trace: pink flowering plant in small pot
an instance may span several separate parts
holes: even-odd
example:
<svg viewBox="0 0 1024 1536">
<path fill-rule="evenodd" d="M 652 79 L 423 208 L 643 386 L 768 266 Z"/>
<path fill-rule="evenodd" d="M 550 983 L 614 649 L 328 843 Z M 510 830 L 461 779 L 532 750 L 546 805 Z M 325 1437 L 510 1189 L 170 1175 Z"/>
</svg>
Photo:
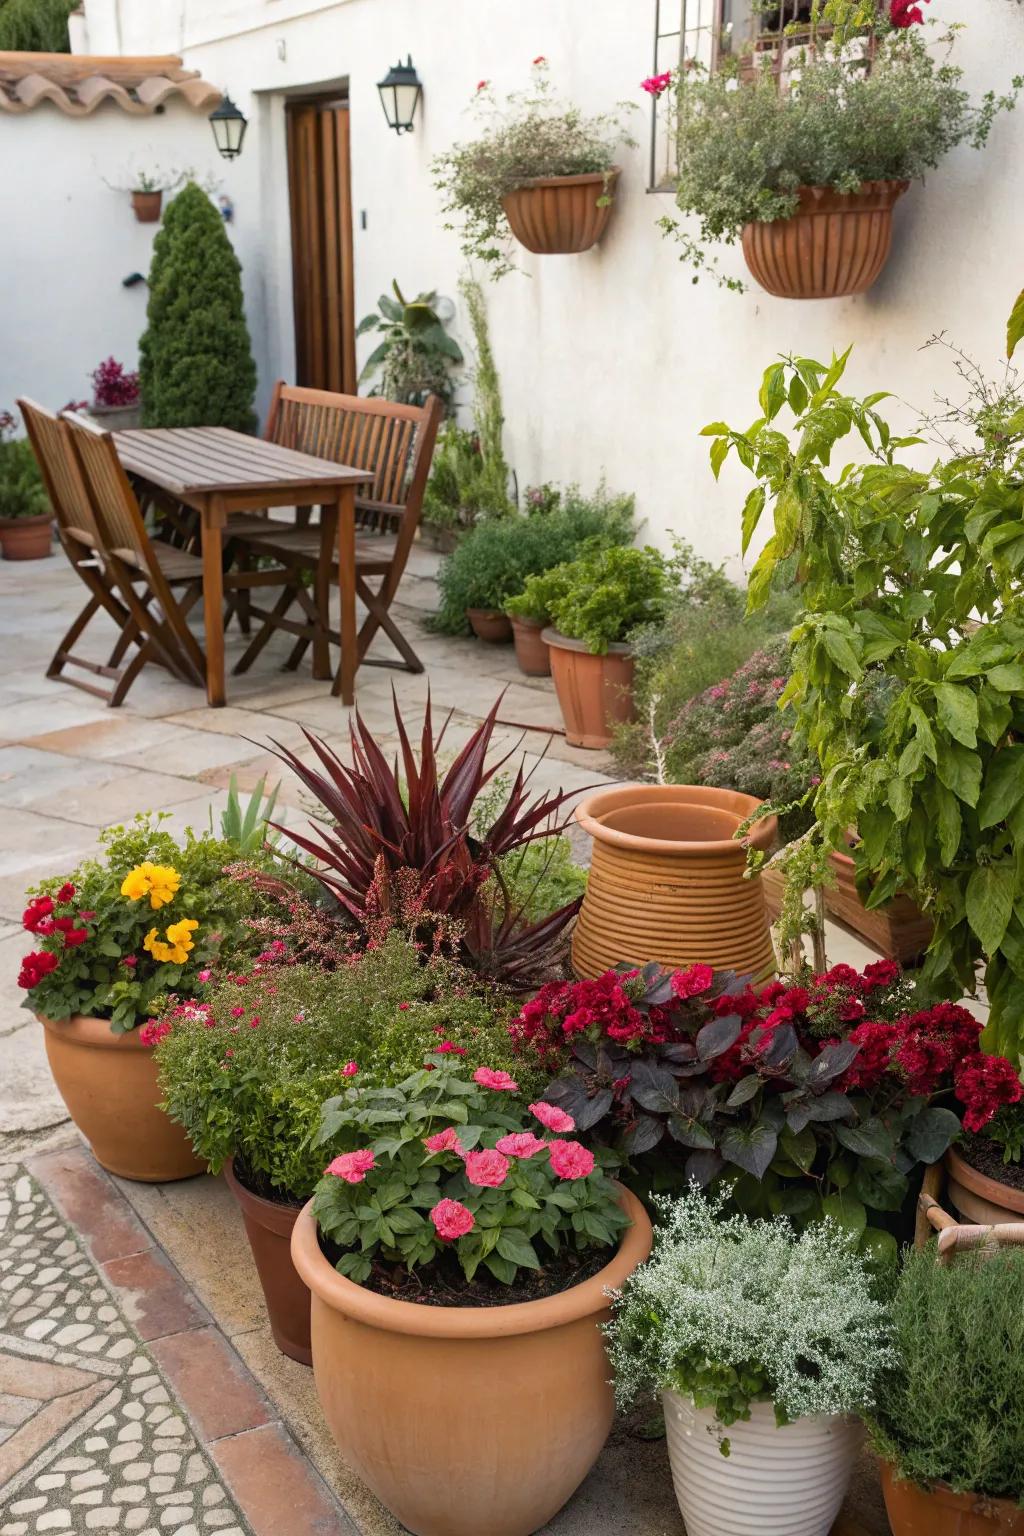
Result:
<svg viewBox="0 0 1024 1536">
<path fill-rule="evenodd" d="M 613 1248 L 629 1223 L 620 1203 L 622 1193 L 606 1172 L 618 1162 L 609 1150 L 594 1152 L 575 1139 L 572 1116 L 541 1100 L 525 1109 L 518 1097 L 518 1083 L 506 1071 L 480 1067 L 468 1078 L 456 1075 L 449 1056 L 434 1053 L 419 1070 L 394 1087 L 348 1087 L 323 1105 L 319 1144 L 346 1147 L 330 1160 L 314 1195 L 313 1211 L 339 1273 L 360 1284 L 391 1266 L 424 1273 L 422 1278 L 445 1286 L 472 1281 L 481 1267 L 504 1288 L 514 1284 L 524 1271 L 541 1271 L 545 1262 L 539 1244 L 549 1257 Z"/>
</svg>

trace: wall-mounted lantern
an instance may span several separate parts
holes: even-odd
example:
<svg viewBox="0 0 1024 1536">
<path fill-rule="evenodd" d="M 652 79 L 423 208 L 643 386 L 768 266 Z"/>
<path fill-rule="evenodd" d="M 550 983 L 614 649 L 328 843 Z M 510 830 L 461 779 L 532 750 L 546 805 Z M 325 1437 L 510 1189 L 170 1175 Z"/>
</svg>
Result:
<svg viewBox="0 0 1024 1536">
<path fill-rule="evenodd" d="M 225 159 L 234 159 L 240 154 L 247 126 L 247 119 L 225 92 L 220 105 L 210 114 L 209 119 L 218 151 Z"/>
<path fill-rule="evenodd" d="M 410 55 L 405 64 L 399 62 L 389 70 L 385 78 L 377 84 L 388 125 L 399 134 L 413 131 L 413 121 L 416 108 L 422 93 L 422 84 L 412 63 Z"/>
</svg>

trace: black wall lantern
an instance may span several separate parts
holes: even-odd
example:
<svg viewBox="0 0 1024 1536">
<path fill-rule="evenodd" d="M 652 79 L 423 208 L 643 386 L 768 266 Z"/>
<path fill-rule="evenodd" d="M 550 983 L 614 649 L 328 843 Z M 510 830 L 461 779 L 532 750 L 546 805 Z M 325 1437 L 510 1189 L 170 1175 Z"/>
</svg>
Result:
<svg viewBox="0 0 1024 1536">
<path fill-rule="evenodd" d="M 240 154 L 247 126 L 247 119 L 243 114 L 225 93 L 219 106 L 210 114 L 209 119 L 218 151 L 225 159 L 234 159 Z"/>
<path fill-rule="evenodd" d="M 409 55 L 405 64 L 399 62 L 389 70 L 385 78 L 378 83 L 378 89 L 389 126 L 399 134 L 413 131 L 413 120 L 417 104 L 422 93 L 422 85 Z"/>
</svg>

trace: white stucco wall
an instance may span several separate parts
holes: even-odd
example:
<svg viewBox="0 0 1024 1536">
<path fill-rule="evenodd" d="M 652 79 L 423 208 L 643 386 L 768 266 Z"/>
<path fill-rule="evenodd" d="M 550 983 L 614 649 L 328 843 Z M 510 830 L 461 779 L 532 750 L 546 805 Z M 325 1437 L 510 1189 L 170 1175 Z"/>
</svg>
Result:
<svg viewBox="0 0 1024 1536">
<path fill-rule="evenodd" d="M 709 419 L 751 420 L 760 370 L 781 351 L 821 357 L 855 343 L 848 379 L 857 390 L 886 388 L 920 408 L 956 386 L 946 360 L 921 344 L 943 329 L 985 362 L 998 362 L 1006 313 L 1024 282 L 1020 211 L 1024 204 L 1024 108 L 998 122 L 986 152 L 958 151 L 897 207 L 893 258 L 869 294 L 842 301 L 802 303 L 774 300 L 754 288 L 740 297 L 703 281 L 695 287 L 655 225 L 672 197 L 646 192 L 647 106 L 637 84 L 651 69 L 654 0 L 118 0 L 86 0 L 90 52 L 184 52 L 186 63 L 227 88 L 252 121 L 243 156 L 222 175 L 238 209 L 234 237 L 241 256 L 265 396 L 270 380 L 293 369 L 289 240 L 283 133 L 284 92 L 348 79 L 351 88 L 357 319 L 396 275 L 405 288 L 435 287 L 454 296 L 462 262 L 455 237 L 443 230 L 429 170 L 431 156 L 473 128 L 464 110 L 479 78 L 490 78 L 499 90 L 522 84 L 534 55 L 545 54 L 558 84 L 589 111 L 635 98 L 638 150 L 627 156 L 613 224 L 599 249 L 580 257 L 523 258 L 524 271 L 488 288 L 493 341 L 505 395 L 507 451 L 523 486 L 540 478 L 594 482 L 604 471 L 612 487 L 634 489 L 651 535 L 680 532 L 711 556 L 736 558 L 739 547 L 738 505 L 747 487 L 742 471 L 730 470 L 716 488 L 697 429 Z M 957 50 L 972 91 L 1003 87 L 1024 62 L 1024 8 L 1007 0 L 932 0 L 929 10 L 938 20 L 968 23 Z M 415 135 L 399 138 L 386 127 L 375 85 L 391 63 L 410 52 L 426 87 Z M 74 252 L 55 193 L 50 218 L 65 277 L 54 293 L 70 292 Z M 123 272 L 144 264 L 126 222 L 124 256 L 103 260 L 114 290 Z M 120 313 L 142 299 L 115 291 L 110 303 Z M 739 251 L 724 252 L 724 270 L 744 273 Z M 73 195 L 73 181 L 61 176 L 62 195 Z"/>
</svg>

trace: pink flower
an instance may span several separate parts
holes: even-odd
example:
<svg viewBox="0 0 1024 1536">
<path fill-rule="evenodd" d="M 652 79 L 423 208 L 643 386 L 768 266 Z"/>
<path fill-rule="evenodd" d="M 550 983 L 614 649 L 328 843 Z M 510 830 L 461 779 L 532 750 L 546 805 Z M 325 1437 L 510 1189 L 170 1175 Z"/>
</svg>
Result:
<svg viewBox="0 0 1024 1536">
<path fill-rule="evenodd" d="M 494 1070 L 484 1067 L 480 1067 L 473 1073 L 473 1081 L 480 1085 L 496 1091 L 517 1091 L 518 1085 L 506 1071 L 500 1070 Z"/>
<path fill-rule="evenodd" d="M 474 1225 L 474 1215 L 460 1202 L 449 1199 L 442 1199 L 429 1213 L 431 1219 L 439 1236 L 446 1241 L 456 1240 L 471 1231 Z"/>
<path fill-rule="evenodd" d="M 206 983 L 210 980 L 212 973 L 210 969 L 203 969 L 198 972 L 198 980 L 202 983 Z"/>
<path fill-rule="evenodd" d="M 661 74 L 649 77 L 641 82 L 641 88 L 654 98 L 659 98 L 671 84 L 672 72 L 668 71 Z"/>
<path fill-rule="evenodd" d="M 569 1180 L 587 1177 L 593 1170 L 596 1160 L 591 1152 L 576 1141 L 554 1141 L 549 1144 L 549 1155 L 552 1168 L 559 1178 Z"/>
<path fill-rule="evenodd" d="M 168 1019 L 161 1021 L 153 1021 L 142 1026 L 139 1030 L 139 1040 L 145 1046 L 154 1046 L 171 1032 L 172 1024 Z"/>
<path fill-rule="evenodd" d="M 489 83 L 485 78 L 477 82 L 476 91 L 478 93 L 486 89 Z"/>
<path fill-rule="evenodd" d="M 496 1142 L 495 1150 L 509 1157 L 528 1158 L 543 1150 L 547 1144 L 530 1132 L 519 1132 L 506 1135 Z"/>
<path fill-rule="evenodd" d="M 466 1048 L 447 1040 L 438 1043 L 433 1049 L 434 1053 L 441 1054 L 449 1054 L 466 1055 Z"/>
<path fill-rule="evenodd" d="M 353 1077 L 358 1073 L 359 1069 L 358 1065 L 353 1059 L 345 1064 L 341 1070 L 341 1075 L 347 1077 Z"/>
<path fill-rule="evenodd" d="M 575 1121 L 569 1114 L 555 1106 L 542 1101 L 530 1104 L 529 1109 L 540 1122 L 549 1130 L 561 1134 L 575 1129 Z"/>
<path fill-rule="evenodd" d="M 232 1017 L 240 1017 L 244 1015 L 245 1009 L 240 1006 L 235 1006 L 230 1009 L 230 1013 Z"/>
<path fill-rule="evenodd" d="M 453 1127 L 449 1127 L 424 1140 L 424 1145 L 432 1154 L 451 1150 L 459 1155 L 463 1155 L 463 1150 L 456 1131 Z"/>
<path fill-rule="evenodd" d="M 714 977 L 713 967 L 706 964 L 693 964 L 686 970 L 674 972 L 671 979 L 672 990 L 677 998 L 690 998 L 705 992 L 712 984 Z"/>
<path fill-rule="evenodd" d="M 342 1178 L 346 1182 L 352 1184 L 363 1182 L 367 1173 L 375 1167 L 374 1153 L 367 1148 L 336 1156 L 326 1168 L 324 1173 Z"/>
<path fill-rule="evenodd" d="M 411 1005 L 406 1001 L 398 1004 L 399 1011 L 407 1011 Z"/>
<path fill-rule="evenodd" d="M 534 67 L 547 63 L 546 57 L 542 55 L 539 55 L 533 59 L 532 63 Z"/>
<path fill-rule="evenodd" d="M 496 1149 L 487 1149 L 468 1153 L 465 1160 L 466 1176 L 469 1182 L 479 1187 L 498 1187 L 503 1184 L 508 1174 L 510 1166 L 509 1159 Z"/>
</svg>

